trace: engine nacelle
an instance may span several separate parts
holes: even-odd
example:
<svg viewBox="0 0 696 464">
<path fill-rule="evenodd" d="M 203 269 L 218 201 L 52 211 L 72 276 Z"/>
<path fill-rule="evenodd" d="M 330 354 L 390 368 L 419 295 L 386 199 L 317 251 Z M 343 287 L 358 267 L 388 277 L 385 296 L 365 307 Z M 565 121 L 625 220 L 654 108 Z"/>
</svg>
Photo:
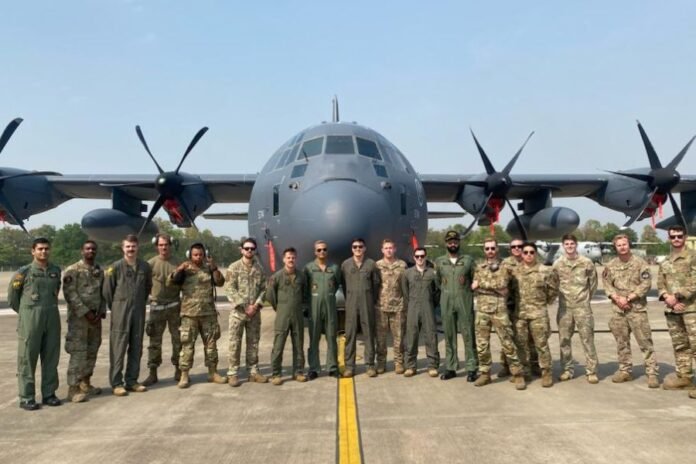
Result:
<svg viewBox="0 0 696 464">
<path fill-rule="evenodd" d="M 145 217 L 130 215 L 119 210 L 107 208 L 103 208 L 90 211 L 82 218 L 81 225 L 83 230 L 87 233 L 90 238 L 95 239 L 109 241 L 121 241 L 127 234 L 137 234 L 145 221 Z M 159 232 L 156 224 L 151 222 L 142 234 L 148 236 L 152 236 Z"/>
<path fill-rule="evenodd" d="M 486 201 L 487 196 L 483 188 L 474 186 L 466 185 L 457 199 L 457 202 L 463 209 L 471 214 L 476 214 L 482 208 Z"/>
<path fill-rule="evenodd" d="M 521 215 L 520 219 L 526 230 L 529 239 L 536 240 L 542 240 L 557 239 L 564 234 L 573 232 L 578 226 L 580 221 L 579 215 L 573 210 L 565 207 L 550 207 L 537 211 L 539 212 Z M 511 236 L 520 236 L 516 222 L 513 218 L 508 224 L 506 230 Z"/>
<path fill-rule="evenodd" d="M 601 205 L 616 211 L 625 212 L 633 211 L 645 204 L 651 194 L 651 190 L 646 183 L 625 177 L 612 176 L 604 187 L 591 197 Z"/>
</svg>

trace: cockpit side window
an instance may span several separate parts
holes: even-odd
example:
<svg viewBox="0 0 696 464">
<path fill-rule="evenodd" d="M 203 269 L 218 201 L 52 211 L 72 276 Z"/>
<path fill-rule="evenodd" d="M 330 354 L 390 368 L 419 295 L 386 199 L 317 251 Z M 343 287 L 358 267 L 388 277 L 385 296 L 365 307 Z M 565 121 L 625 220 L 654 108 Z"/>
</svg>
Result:
<svg viewBox="0 0 696 464">
<path fill-rule="evenodd" d="M 307 168 L 307 163 L 301 163 L 303 164 L 298 164 L 293 167 L 291 174 L 291 178 L 303 177 Z"/>
<path fill-rule="evenodd" d="M 291 152 L 288 148 L 279 159 L 277 164 L 275 168 L 276 169 L 286 165 L 287 163 L 288 158 Z"/>
<path fill-rule="evenodd" d="M 302 148 L 300 149 L 296 159 L 299 160 L 304 159 L 306 155 L 307 158 L 318 155 L 322 153 L 323 145 L 323 137 L 320 137 L 306 141 L 302 144 Z"/>
<path fill-rule="evenodd" d="M 380 153 L 376 143 L 370 140 L 364 139 L 365 138 L 356 137 L 356 140 L 358 148 L 358 154 L 369 157 L 377 160 L 381 160 Z"/>
<path fill-rule="evenodd" d="M 327 136 L 327 141 L 325 153 L 328 154 L 355 154 L 355 149 L 352 136 Z"/>
</svg>

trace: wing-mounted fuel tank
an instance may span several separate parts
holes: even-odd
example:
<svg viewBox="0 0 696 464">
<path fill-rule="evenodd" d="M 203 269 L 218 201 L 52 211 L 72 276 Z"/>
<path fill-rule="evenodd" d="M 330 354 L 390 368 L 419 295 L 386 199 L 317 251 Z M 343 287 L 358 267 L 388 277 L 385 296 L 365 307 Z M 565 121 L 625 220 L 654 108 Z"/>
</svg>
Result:
<svg viewBox="0 0 696 464">
<path fill-rule="evenodd" d="M 138 234 L 147 219 L 140 215 L 147 209 L 139 199 L 130 196 L 115 187 L 112 194 L 113 208 L 103 208 L 90 211 L 82 217 L 81 226 L 91 239 L 109 241 L 119 241 L 129 234 Z M 150 222 L 145 229 L 144 233 L 148 236 L 156 234 L 158 230 L 156 224 Z"/>
<path fill-rule="evenodd" d="M 528 238 L 532 240 L 542 240 L 557 239 L 567 233 L 571 233 L 578 227 L 580 220 L 578 214 L 572 209 L 565 207 L 552 206 L 551 193 L 549 190 L 542 190 L 532 195 L 524 198 L 519 209 L 523 211 L 519 218 L 528 234 Z M 520 236 L 517 222 L 513 220 L 508 223 L 506 230 L 511 236 Z"/>
</svg>

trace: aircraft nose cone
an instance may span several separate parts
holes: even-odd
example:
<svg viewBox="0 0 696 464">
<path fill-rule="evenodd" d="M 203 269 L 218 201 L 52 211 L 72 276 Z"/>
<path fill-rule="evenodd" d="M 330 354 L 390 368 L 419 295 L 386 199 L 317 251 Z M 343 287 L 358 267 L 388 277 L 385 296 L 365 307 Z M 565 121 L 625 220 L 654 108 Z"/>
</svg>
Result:
<svg viewBox="0 0 696 464">
<path fill-rule="evenodd" d="M 359 236 L 367 241 L 368 256 L 377 256 L 383 239 L 391 234 L 392 214 L 385 196 L 355 182 L 343 180 L 336 180 L 323 183 L 304 192 L 300 192 L 300 197 L 294 202 L 290 211 L 288 224 L 294 244 L 304 261 L 311 260 L 313 256 L 313 242 L 320 239 L 327 241 L 333 262 L 351 255 L 351 241 Z"/>
</svg>

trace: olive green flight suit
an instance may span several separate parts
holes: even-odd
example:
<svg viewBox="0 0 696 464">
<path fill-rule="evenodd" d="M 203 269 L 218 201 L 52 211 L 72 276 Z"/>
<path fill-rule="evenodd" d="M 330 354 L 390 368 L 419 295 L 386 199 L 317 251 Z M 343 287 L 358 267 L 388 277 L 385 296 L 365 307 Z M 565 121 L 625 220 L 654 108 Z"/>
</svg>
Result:
<svg viewBox="0 0 696 464">
<path fill-rule="evenodd" d="M 445 340 L 446 353 L 445 370 L 458 371 L 459 363 L 457 350 L 457 334 L 461 333 L 465 348 L 465 369 L 470 372 L 478 370 L 478 361 L 475 338 L 475 327 L 473 303 L 473 293 L 471 289 L 475 267 L 473 259 L 467 255 L 458 256 L 454 265 L 450 260 L 447 254 L 437 258 L 435 262 L 438 279 L 438 284 L 441 291 L 440 304 Z"/>
<path fill-rule="evenodd" d="M 57 369 L 60 355 L 60 341 L 61 327 L 57 299 L 61 284 L 61 269 L 51 263 L 44 269 L 35 261 L 17 270 L 8 287 L 8 301 L 13 310 L 18 313 L 18 381 L 19 397 L 21 401 L 35 400 L 35 373 L 37 361 L 41 357 L 41 392 L 44 399 L 53 396 L 59 385 L 58 373 Z"/>
<path fill-rule="evenodd" d="M 282 357 L 288 333 L 291 335 L 293 358 L 293 375 L 302 374 L 305 362 L 303 347 L 304 333 L 304 313 L 309 304 L 309 292 L 307 279 L 304 273 L 298 270 L 291 274 L 287 273 L 284 268 L 272 275 L 267 286 L 266 300 L 270 302 L 276 313 L 274 329 L 274 340 L 271 357 L 272 376 L 280 376 L 282 372 Z"/>
<path fill-rule="evenodd" d="M 440 360 L 437 341 L 435 318 L 435 306 L 439 291 L 437 273 L 434 269 L 426 267 L 422 273 L 415 266 L 406 270 L 401 281 L 402 292 L 407 309 L 405 347 L 406 354 L 405 365 L 406 369 L 416 369 L 419 334 L 423 332 L 425 340 L 426 353 L 429 369 L 438 369 Z"/>
<path fill-rule="evenodd" d="M 338 368 L 337 357 L 337 322 L 336 293 L 341 281 L 340 271 L 336 264 L 327 264 L 324 270 L 314 261 L 305 265 L 305 273 L 311 293 L 310 299 L 311 303 L 309 331 L 310 341 L 308 351 L 309 370 L 316 372 L 321 371 L 321 365 L 319 353 L 319 344 L 322 332 L 326 335 L 327 346 L 327 356 L 326 363 L 328 372 L 336 372 Z"/>
<path fill-rule="evenodd" d="M 147 300 L 152 287 L 152 276 L 150 266 L 144 261 L 137 259 L 135 266 L 129 266 L 124 258 L 114 263 L 106 269 L 102 293 L 106 303 L 111 311 L 110 338 L 110 369 L 109 374 L 111 387 L 124 386 L 124 358 L 128 355 L 125 371 L 125 386 L 130 387 L 137 383 L 141 360 Z"/>
</svg>

